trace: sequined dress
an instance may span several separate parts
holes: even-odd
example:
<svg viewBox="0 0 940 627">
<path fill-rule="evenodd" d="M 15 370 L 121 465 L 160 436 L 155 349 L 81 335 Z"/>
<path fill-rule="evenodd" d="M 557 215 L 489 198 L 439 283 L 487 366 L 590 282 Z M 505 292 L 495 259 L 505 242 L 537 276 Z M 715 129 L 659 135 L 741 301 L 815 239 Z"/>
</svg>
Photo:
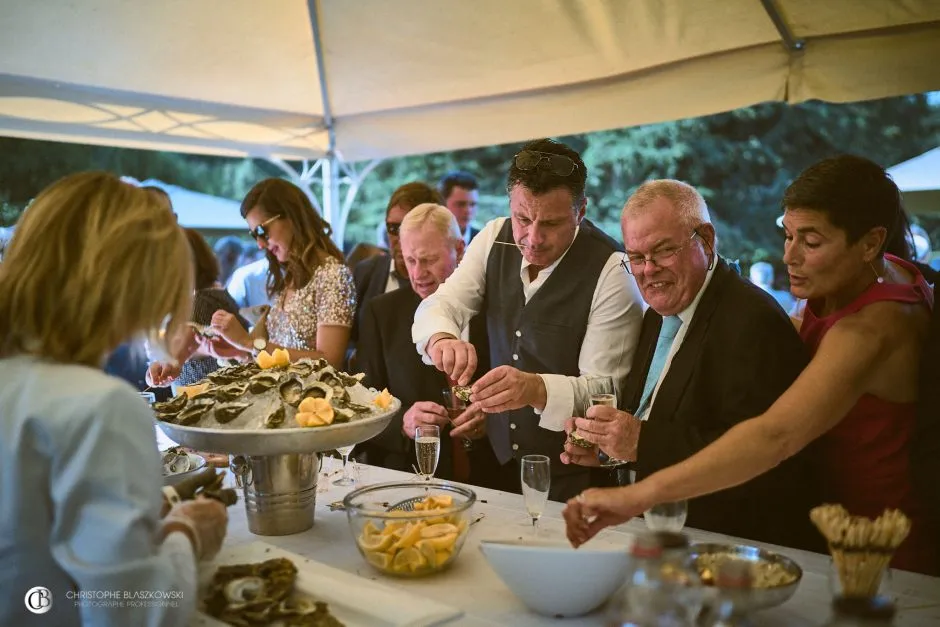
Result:
<svg viewBox="0 0 940 627">
<path fill-rule="evenodd" d="M 286 291 L 277 295 L 267 318 L 268 342 L 290 349 L 315 350 L 318 325 L 352 326 L 355 309 L 355 289 L 351 272 L 345 265 L 331 258 L 317 268 L 308 284 L 288 295 Z"/>
</svg>

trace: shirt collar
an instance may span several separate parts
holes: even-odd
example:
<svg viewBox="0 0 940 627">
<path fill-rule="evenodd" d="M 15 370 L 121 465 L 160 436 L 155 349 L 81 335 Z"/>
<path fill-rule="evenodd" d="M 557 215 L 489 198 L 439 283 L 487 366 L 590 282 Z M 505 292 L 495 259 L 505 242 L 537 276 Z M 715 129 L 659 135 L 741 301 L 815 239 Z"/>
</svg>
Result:
<svg viewBox="0 0 940 627">
<path fill-rule="evenodd" d="M 580 224 L 576 228 L 574 235 L 571 242 L 564 252 L 555 262 L 539 271 L 539 275 L 546 273 L 550 274 L 560 263 L 568 253 L 578 235 L 580 228 Z M 527 268 L 532 265 L 522 254 L 520 249 L 522 261 L 520 270 L 520 274 L 527 276 Z"/>
</svg>

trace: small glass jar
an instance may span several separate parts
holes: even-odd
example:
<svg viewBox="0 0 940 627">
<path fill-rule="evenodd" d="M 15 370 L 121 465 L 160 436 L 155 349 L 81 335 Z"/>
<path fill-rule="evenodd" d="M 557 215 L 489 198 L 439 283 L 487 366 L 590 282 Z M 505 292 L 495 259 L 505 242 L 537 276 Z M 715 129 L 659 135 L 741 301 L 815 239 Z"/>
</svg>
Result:
<svg viewBox="0 0 940 627">
<path fill-rule="evenodd" d="M 868 598 L 836 596 L 832 602 L 832 615 L 829 621 L 825 623 L 823 627 L 890 627 L 893 623 L 893 618 L 895 614 L 895 605 L 890 599 L 878 596 Z"/>
<path fill-rule="evenodd" d="M 828 577 L 829 589 L 833 598 L 840 597 L 856 597 L 869 598 L 877 596 L 892 600 L 896 599 L 891 588 L 892 573 L 890 568 L 885 568 L 882 572 L 879 580 L 868 586 L 862 586 L 868 588 L 863 594 L 859 589 L 851 590 L 846 590 L 840 577 L 839 570 L 834 559 L 830 558 L 829 562 Z"/>
</svg>

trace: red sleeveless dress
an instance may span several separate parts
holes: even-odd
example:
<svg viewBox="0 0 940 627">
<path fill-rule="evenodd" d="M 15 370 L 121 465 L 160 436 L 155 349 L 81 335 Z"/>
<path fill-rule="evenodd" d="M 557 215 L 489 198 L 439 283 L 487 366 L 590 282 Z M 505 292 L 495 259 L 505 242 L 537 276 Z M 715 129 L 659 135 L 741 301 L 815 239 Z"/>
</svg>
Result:
<svg viewBox="0 0 940 627">
<path fill-rule="evenodd" d="M 851 514 L 875 518 L 887 508 L 897 508 L 912 520 L 911 533 L 898 549 L 892 562 L 894 568 L 938 575 L 938 540 L 928 525 L 926 513 L 915 495 L 911 477 L 909 446 L 915 422 L 917 404 L 891 402 L 869 394 L 864 394 L 841 422 L 818 440 L 826 501 L 843 505 Z M 914 276 L 914 282 L 906 285 L 874 283 L 852 303 L 828 316 L 818 318 L 813 310 L 818 302 L 807 303 L 800 331 L 801 338 L 814 355 L 829 328 L 842 319 L 857 312 L 869 304 L 882 301 L 922 304 L 930 310 L 933 305 L 933 292 L 917 269 L 911 264 L 890 255 L 884 256 Z"/>
</svg>

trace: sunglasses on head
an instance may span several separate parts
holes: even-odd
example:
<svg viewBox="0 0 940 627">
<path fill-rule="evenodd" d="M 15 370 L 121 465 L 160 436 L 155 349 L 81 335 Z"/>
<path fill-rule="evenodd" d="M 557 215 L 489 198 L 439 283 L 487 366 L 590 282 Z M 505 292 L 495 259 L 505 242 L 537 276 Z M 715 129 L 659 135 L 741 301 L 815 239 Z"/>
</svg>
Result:
<svg viewBox="0 0 940 627">
<path fill-rule="evenodd" d="M 249 235 L 256 240 L 260 239 L 267 242 L 270 234 L 266 227 L 273 222 L 282 217 L 277 215 L 266 220 L 253 229 L 249 229 Z"/>
<path fill-rule="evenodd" d="M 523 150 L 515 155 L 513 161 L 515 166 L 520 170 L 527 171 L 536 169 L 542 167 L 551 173 L 558 176 L 569 176 L 578 168 L 578 164 L 569 157 L 562 155 L 537 151 L 527 150 Z"/>
<path fill-rule="evenodd" d="M 397 223 L 387 222 L 386 227 L 388 234 L 394 236 L 398 236 L 400 232 L 401 223 Z"/>
</svg>

